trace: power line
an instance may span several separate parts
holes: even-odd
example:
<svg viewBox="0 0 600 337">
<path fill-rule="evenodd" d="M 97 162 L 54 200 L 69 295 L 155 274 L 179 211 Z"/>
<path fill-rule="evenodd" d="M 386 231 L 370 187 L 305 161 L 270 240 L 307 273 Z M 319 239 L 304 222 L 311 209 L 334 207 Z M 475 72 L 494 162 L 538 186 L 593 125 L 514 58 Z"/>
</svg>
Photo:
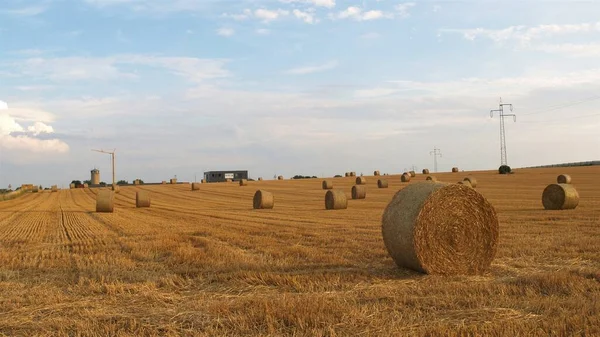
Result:
<svg viewBox="0 0 600 337">
<path fill-rule="evenodd" d="M 434 147 L 434 150 L 430 152 L 431 153 L 429 154 L 434 156 L 434 172 L 436 172 L 437 174 L 438 169 L 437 158 L 442 156 L 441 150 Z"/>
<path fill-rule="evenodd" d="M 513 119 L 516 123 L 516 114 L 504 114 L 504 106 L 509 106 L 511 111 L 513 111 L 513 104 L 502 103 L 502 99 L 500 97 L 499 109 L 494 110 L 490 110 L 490 117 L 493 118 L 494 112 L 499 112 L 500 120 L 500 136 L 501 158 L 501 166 L 507 165 L 507 158 L 505 129 L 504 118 L 507 117 L 513 117 Z"/>
<path fill-rule="evenodd" d="M 556 122 L 564 122 L 565 120 L 569 120 L 578 119 L 596 116 L 600 116 L 600 113 L 594 113 L 596 114 L 591 114 L 579 116 L 565 118 L 561 118 L 549 120 L 533 121 L 522 121 L 519 123 L 536 124 L 542 124 Z"/>
<path fill-rule="evenodd" d="M 548 106 L 548 107 L 533 111 L 528 113 L 522 114 L 520 115 L 528 115 L 537 114 L 545 112 L 558 110 L 563 108 L 572 106 L 592 101 L 600 99 L 600 96 L 593 96 L 582 100 L 559 104 Z"/>
</svg>

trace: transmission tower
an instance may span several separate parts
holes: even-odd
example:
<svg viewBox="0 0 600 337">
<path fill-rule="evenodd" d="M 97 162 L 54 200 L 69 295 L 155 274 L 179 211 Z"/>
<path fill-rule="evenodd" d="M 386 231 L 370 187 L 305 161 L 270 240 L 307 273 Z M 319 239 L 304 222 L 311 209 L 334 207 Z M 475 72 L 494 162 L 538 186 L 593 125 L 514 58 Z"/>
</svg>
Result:
<svg viewBox="0 0 600 337">
<path fill-rule="evenodd" d="M 441 150 L 434 147 L 434 150 L 430 152 L 431 153 L 429 154 L 434 156 L 434 172 L 436 172 L 438 171 L 437 158 L 442 156 Z"/>
<path fill-rule="evenodd" d="M 504 118 L 509 117 L 513 117 L 513 121 L 516 122 L 516 114 L 504 114 L 504 106 L 509 106 L 512 113 L 513 109 L 513 105 L 511 104 L 502 103 L 502 99 L 500 97 L 499 109 L 491 110 L 490 113 L 490 117 L 493 118 L 494 112 L 498 112 L 500 117 L 500 135 L 501 157 L 501 165 L 507 165 L 506 141 L 505 131 L 505 127 Z"/>
</svg>

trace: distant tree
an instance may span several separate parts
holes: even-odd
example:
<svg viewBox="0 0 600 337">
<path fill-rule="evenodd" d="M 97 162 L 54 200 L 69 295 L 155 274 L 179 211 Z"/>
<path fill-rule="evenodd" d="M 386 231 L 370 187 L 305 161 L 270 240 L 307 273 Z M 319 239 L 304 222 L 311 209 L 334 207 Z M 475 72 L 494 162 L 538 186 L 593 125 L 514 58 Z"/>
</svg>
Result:
<svg viewBox="0 0 600 337">
<path fill-rule="evenodd" d="M 73 184 L 74 184 L 76 188 L 79 188 L 82 183 L 80 180 L 74 180 L 70 183 Z"/>
<path fill-rule="evenodd" d="M 128 181 L 124 180 L 119 180 L 117 183 L 117 185 L 127 185 L 129 184 Z"/>
<path fill-rule="evenodd" d="M 85 180 L 84 179 L 83 184 L 86 184 L 91 185 L 91 180 Z"/>
<path fill-rule="evenodd" d="M 340 178 L 343 176 L 339 175 L 335 175 L 334 178 Z"/>
</svg>

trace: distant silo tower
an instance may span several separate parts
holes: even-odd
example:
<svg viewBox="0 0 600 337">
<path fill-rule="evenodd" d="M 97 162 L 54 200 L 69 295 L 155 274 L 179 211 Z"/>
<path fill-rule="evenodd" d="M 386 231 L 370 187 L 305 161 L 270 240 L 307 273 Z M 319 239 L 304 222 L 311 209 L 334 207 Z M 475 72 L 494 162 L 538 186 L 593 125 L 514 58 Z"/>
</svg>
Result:
<svg viewBox="0 0 600 337">
<path fill-rule="evenodd" d="M 95 169 L 91 170 L 91 184 L 94 185 L 99 185 L 100 183 L 100 173 L 98 169 Z"/>
</svg>

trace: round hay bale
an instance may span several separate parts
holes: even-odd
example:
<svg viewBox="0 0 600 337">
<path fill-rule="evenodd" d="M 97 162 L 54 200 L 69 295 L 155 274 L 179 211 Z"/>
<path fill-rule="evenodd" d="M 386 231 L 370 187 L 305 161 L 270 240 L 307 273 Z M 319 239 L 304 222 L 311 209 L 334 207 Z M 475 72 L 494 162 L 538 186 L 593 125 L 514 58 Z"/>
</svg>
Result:
<svg viewBox="0 0 600 337">
<path fill-rule="evenodd" d="M 83 185 L 84 188 L 88 188 L 90 186 L 86 183 L 84 184 Z"/>
<path fill-rule="evenodd" d="M 438 181 L 436 177 L 434 176 L 428 176 L 426 179 L 426 181 L 438 182 L 436 181 Z"/>
<path fill-rule="evenodd" d="M 557 177 L 557 183 L 560 184 L 571 184 L 571 182 L 572 180 L 570 175 L 566 174 L 562 174 Z"/>
<path fill-rule="evenodd" d="M 578 206 L 579 202 L 579 195 L 577 191 L 573 185 L 569 184 L 551 184 L 544 189 L 542 196 L 542 201 L 543 205 L 546 210 L 561 210 L 574 209 Z"/>
<path fill-rule="evenodd" d="M 114 210 L 114 192 L 110 190 L 100 190 L 97 195 L 96 198 L 96 212 L 105 213 L 112 213 Z"/>
<path fill-rule="evenodd" d="M 345 177 L 350 177 L 350 172 L 346 172 L 345 175 Z"/>
<path fill-rule="evenodd" d="M 477 181 L 475 177 L 470 176 L 463 178 L 463 181 L 468 181 L 470 183 L 471 187 L 476 188 L 477 186 Z"/>
<path fill-rule="evenodd" d="M 499 174 L 510 174 L 512 171 L 510 166 L 506 165 L 503 165 L 499 167 Z"/>
<path fill-rule="evenodd" d="M 167 184 L 167 182 L 166 181 L 162 181 L 161 184 Z"/>
<path fill-rule="evenodd" d="M 262 190 L 257 190 L 255 193 L 253 200 L 253 208 L 256 209 L 272 209 L 274 206 L 274 198 L 273 193 Z"/>
<path fill-rule="evenodd" d="M 468 180 L 462 180 L 464 181 L 460 181 L 456 184 L 464 185 L 468 187 L 473 188 L 471 184 Z"/>
<path fill-rule="evenodd" d="M 263 181 L 263 179 L 264 178 L 260 177 L 259 176 L 258 181 Z"/>
<path fill-rule="evenodd" d="M 145 191 L 137 191 L 136 194 L 136 207 L 139 208 L 150 207 L 151 201 L 149 192 Z"/>
<path fill-rule="evenodd" d="M 356 172 L 350 172 L 350 176 L 352 177 L 356 177 Z"/>
<path fill-rule="evenodd" d="M 200 190 L 200 183 L 192 183 L 191 188 L 192 191 L 196 191 Z"/>
<path fill-rule="evenodd" d="M 276 179 L 280 180 L 284 180 L 284 177 L 282 176 L 278 176 L 278 178 Z"/>
<path fill-rule="evenodd" d="M 383 179 L 379 179 L 377 183 L 379 189 L 380 188 L 388 188 L 388 181 Z"/>
<path fill-rule="evenodd" d="M 226 181 L 224 182 L 231 183 L 232 181 L 232 179 L 226 179 Z"/>
<path fill-rule="evenodd" d="M 70 189 L 74 189 L 75 188 L 75 184 L 72 183 L 68 186 L 70 186 Z"/>
<path fill-rule="evenodd" d="M 327 190 L 329 190 L 333 188 L 333 182 L 330 180 L 324 180 L 322 183 L 322 189 Z"/>
<path fill-rule="evenodd" d="M 410 174 L 406 173 L 404 173 L 401 177 L 401 182 L 410 182 L 411 178 Z"/>
<path fill-rule="evenodd" d="M 57 185 L 52 185 L 51 188 L 51 192 L 58 192 L 58 188 Z"/>
<path fill-rule="evenodd" d="M 362 185 L 357 185 L 353 186 L 351 191 L 352 199 L 365 199 L 366 197 L 366 187 Z"/>
<path fill-rule="evenodd" d="M 409 173 L 411 177 L 416 177 L 416 172 L 414 171 L 410 171 L 407 173 Z"/>
<path fill-rule="evenodd" d="M 170 180 L 170 184 L 177 184 L 177 179 L 173 178 L 171 179 Z"/>
<path fill-rule="evenodd" d="M 325 208 L 328 210 L 347 209 L 347 198 L 343 190 L 330 190 L 326 192 L 325 199 Z"/>
<path fill-rule="evenodd" d="M 248 183 L 247 179 L 240 179 L 239 184 L 241 186 L 247 186 L 248 184 Z"/>
<path fill-rule="evenodd" d="M 380 176 L 380 171 L 374 171 L 374 176 Z"/>
<path fill-rule="evenodd" d="M 451 275 L 470 274 L 481 274 L 489 267 L 496 254 L 499 228 L 497 214 L 492 205 L 479 193 L 473 189 L 456 184 L 432 183 L 421 182 L 408 186 L 397 193 L 386 208 L 382 217 L 382 232 L 385 245 L 388 252 L 399 267 L 408 268 L 428 274 L 444 274 Z"/>
<path fill-rule="evenodd" d="M 455 173 L 459 172 L 459 168 L 457 167 L 453 167 L 452 170 L 453 173 Z"/>
<path fill-rule="evenodd" d="M 203 184 L 207 182 L 206 179 L 201 179 L 201 183 Z"/>
<path fill-rule="evenodd" d="M 356 184 L 359 185 L 365 185 L 366 183 L 367 182 L 365 177 L 361 176 L 356 178 Z"/>
<path fill-rule="evenodd" d="M 426 175 L 424 174 L 430 174 L 430 173 L 429 169 L 424 169 L 422 170 L 422 174 Z"/>
<path fill-rule="evenodd" d="M 120 186 L 118 185 L 112 185 L 112 191 L 114 191 L 116 193 L 120 193 Z"/>
</svg>

